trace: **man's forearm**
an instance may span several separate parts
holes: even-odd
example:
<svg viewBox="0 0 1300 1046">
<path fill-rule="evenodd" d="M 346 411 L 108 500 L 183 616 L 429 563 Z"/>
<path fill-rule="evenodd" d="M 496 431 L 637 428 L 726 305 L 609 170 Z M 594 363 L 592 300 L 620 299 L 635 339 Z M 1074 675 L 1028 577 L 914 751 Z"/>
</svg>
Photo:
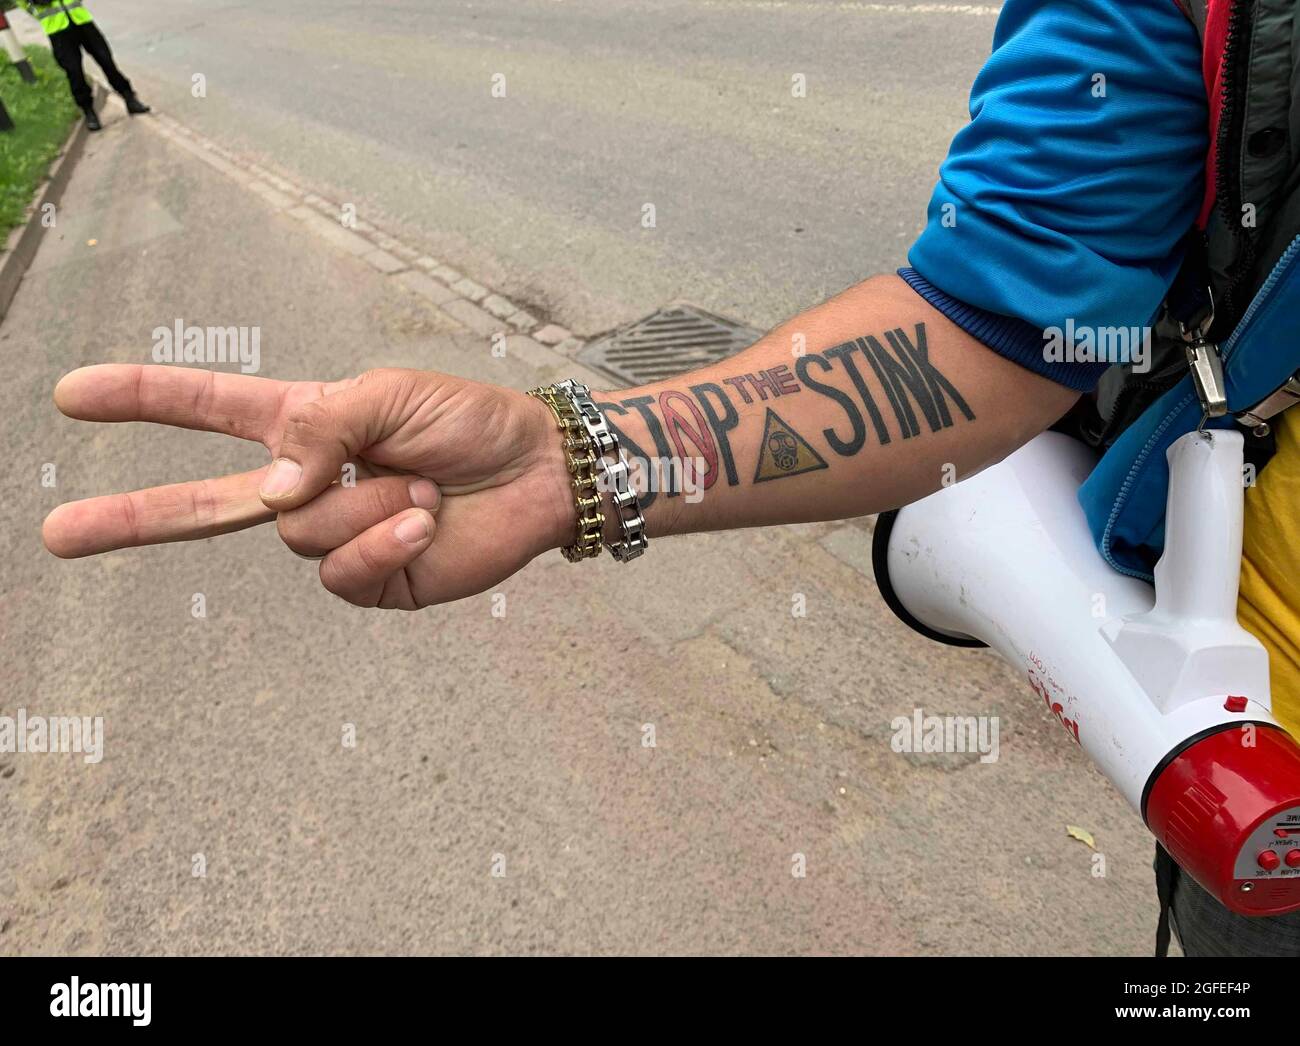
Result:
<svg viewBox="0 0 1300 1046">
<path fill-rule="evenodd" d="M 650 535 L 861 516 L 908 503 L 1004 457 L 1061 416 L 1078 395 L 999 356 L 948 321 L 895 276 L 868 280 L 775 329 L 749 349 L 716 365 L 660 383 L 596 396 L 632 460 L 652 464 L 642 502 Z M 698 468 L 683 481 L 681 465 Z"/>
</svg>

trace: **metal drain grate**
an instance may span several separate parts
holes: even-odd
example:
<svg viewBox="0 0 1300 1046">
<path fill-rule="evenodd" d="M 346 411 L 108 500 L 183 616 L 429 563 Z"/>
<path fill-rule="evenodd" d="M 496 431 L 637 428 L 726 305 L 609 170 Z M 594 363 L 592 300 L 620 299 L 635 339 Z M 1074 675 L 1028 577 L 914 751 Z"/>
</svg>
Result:
<svg viewBox="0 0 1300 1046">
<path fill-rule="evenodd" d="M 662 308 L 651 315 L 599 338 L 587 345 L 576 357 L 581 363 L 603 372 L 628 385 L 640 385 L 662 380 L 721 360 L 749 346 L 761 336 L 761 332 L 688 305 L 675 305 Z"/>
</svg>

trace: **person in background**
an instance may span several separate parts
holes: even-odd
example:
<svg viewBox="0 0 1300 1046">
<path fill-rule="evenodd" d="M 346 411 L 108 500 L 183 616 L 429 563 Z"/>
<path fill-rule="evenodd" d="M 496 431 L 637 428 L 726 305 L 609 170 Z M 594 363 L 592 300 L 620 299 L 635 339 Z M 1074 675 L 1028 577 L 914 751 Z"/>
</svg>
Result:
<svg viewBox="0 0 1300 1046">
<path fill-rule="evenodd" d="M 131 116 L 146 113 L 151 109 L 137 98 L 130 82 L 116 65 L 108 42 L 96 25 L 81 0 L 55 0 L 45 3 L 34 0 L 21 0 L 22 7 L 37 20 L 48 37 L 55 60 L 66 73 L 75 102 L 83 112 L 89 131 L 99 131 L 102 125 L 94 109 L 92 89 L 84 74 L 82 63 L 82 50 L 93 58 L 104 73 L 113 89 L 121 95 Z"/>
</svg>

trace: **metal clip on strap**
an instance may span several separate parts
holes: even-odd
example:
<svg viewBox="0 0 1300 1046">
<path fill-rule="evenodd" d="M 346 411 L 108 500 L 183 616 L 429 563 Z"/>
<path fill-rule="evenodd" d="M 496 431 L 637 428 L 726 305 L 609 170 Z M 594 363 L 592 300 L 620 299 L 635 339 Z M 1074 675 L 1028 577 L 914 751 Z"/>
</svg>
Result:
<svg viewBox="0 0 1300 1046">
<path fill-rule="evenodd" d="M 1291 407 L 1300 401 L 1300 371 L 1289 378 L 1283 386 L 1251 408 L 1238 415 L 1238 421 L 1251 428 L 1257 436 L 1266 436 L 1270 429 L 1269 420 Z"/>
<path fill-rule="evenodd" d="M 1228 413 L 1226 390 L 1221 360 L 1216 346 L 1202 339 L 1186 346 L 1186 352 L 1196 392 L 1202 407 L 1202 420 L 1198 430 L 1203 429 L 1207 419 L 1222 417 Z"/>
<path fill-rule="evenodd" d="M 1185 350 L 1196 392 L 1202 406 L 1202 419 L 1197 431 L 1202 431 L 1209 418 L 1223 417 L 1229 413 L 1222 361 L 1217 346 L 1208 340 L 1207 334 L 1214 321 L 1213 295 L 1209 294 L 1209 308 L 1201 313 L 1194 328 L 1187 321 L 1179 324 L 1185 344 Z M 1266 436 L 1270 430 L 1269 420 L 1300 401 L 1300 371 L 1296 371 L 1281 387 L 1247 410 L 1234 414 L 1235 419 L 1261 437 Z"/>
<path fill-rule="evenodd" d="M 1217 346 L 1209 340 L 1207 336 L 1215 318 L 1213 296 L 1207 289 L 1207 306 L 1200 312 L 1194 328 L 1187 322 L 1180 322 L 1181 333 L 1185 343 L 1185 350 L 1196 392 L 1202 407 L 1202 419 L 1197 431 L 1202 431 L 1209 418 L 1222 417 L 1228 413 L 1226 390 L 1222 362 Z"/>
</svg>

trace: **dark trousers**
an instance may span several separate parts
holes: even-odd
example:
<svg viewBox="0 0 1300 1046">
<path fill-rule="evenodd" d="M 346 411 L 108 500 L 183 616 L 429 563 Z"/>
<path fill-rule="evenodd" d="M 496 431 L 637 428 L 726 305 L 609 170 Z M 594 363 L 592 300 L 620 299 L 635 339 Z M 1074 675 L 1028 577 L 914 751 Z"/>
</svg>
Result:
<svg viewBox="0 0 1300 1046">
<path fill-rule="evenodd" d="M 1162 849 L 1158 848 L 1156 866 L 1157 890 L 1162 908 L 1156 954 L 1162 954 L 1167 941 L 1171 915 L 1173 930 L 1188 957 L 1300 957 L 1300 911 L 1278 916 L 1250 917 L 1234 914 L 1180 870 Z"/>
<path fill-rule="evenodd" d="M 82 49 L 96 61 L 115 91 L 124 96 L 133 94 L 131 84 L 116 66 L 108 42 L 93 22 L 82 25 L 73 24 L 61 31 L 51 34 L 49 38 L 54 58 L 66 73 L 74 99 L 80 109 L 89 109 L 92 104 L 92 89 L 85 76 L 82 65 Z"/>
</svg>

